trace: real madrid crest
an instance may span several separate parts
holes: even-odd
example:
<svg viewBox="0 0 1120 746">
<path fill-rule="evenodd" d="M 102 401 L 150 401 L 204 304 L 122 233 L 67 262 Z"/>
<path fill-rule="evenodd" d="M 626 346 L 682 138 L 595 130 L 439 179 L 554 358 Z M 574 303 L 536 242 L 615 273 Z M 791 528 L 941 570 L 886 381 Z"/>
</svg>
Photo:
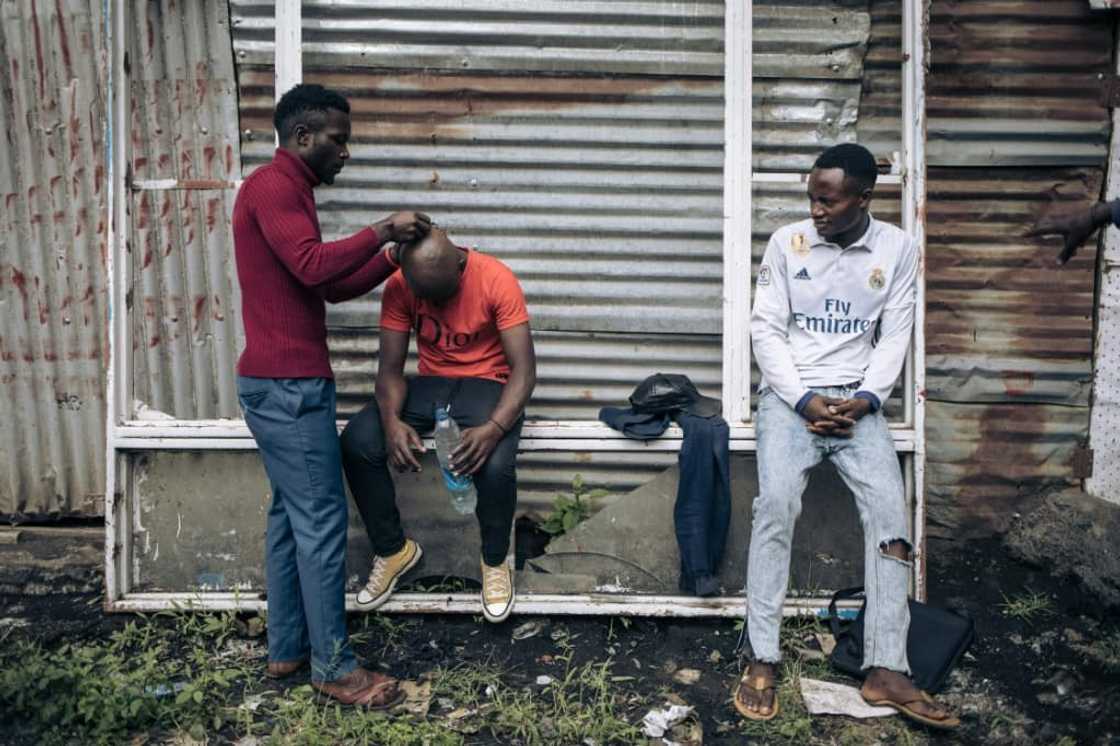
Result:
<svg viewBox="0 0 1120 746">
<path fill-rule="evenodd" d="M 796 233 L 792 235 L 790 247 L 793 252 L 799 256 L 804 257 L 810 253 L 810 245 L 804 233 Z"/>
<path fill-rule="evenodd" d="M 758 274 L 757 285 L 763 287 L 770 285 L 771 279 L 771 274 L 770 269 L 767 265 L 763 265 L 760 269 Z"/>
<path fill-rule="evenodd" d="M 885 278 L 882 269 L 878 268 L 874 268 L 869 277 L 869 286 L 874 290 L 881 290 L 885 285 Z"/>
</svg>

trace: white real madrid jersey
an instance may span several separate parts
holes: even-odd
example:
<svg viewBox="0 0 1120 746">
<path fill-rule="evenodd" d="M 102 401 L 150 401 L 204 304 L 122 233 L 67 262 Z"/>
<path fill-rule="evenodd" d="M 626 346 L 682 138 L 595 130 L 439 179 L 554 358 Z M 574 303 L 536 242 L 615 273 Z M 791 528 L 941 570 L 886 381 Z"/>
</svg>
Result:
<svg viewBox="0 0 1120 746">
<path fill-rule="evenodd" d="M 915 242 L 898 227 L 871 218 L 865 235 L 845 249 L 820 237 L 809 219 L 779 228 L 771 237 L 758 273 L 752 313 L 751 331 L 754 354 L 763 375 L 763 385 L 769 386 L 792 407 L 797 407 L 811 387 L 837 385 L 861 381 L 860 390 L 874 395 L 874 408 L 887 399 L 903 365 L 912 332 L 919 253 Z"/>
</svg>

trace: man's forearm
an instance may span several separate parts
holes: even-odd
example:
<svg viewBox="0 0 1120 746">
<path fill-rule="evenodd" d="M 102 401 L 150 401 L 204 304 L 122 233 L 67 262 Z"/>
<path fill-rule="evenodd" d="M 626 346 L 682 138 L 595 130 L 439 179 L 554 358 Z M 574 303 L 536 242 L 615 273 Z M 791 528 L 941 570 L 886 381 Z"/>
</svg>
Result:
<svg viewBox="0 0 1120 746">
<path fill-rule="evenodd" d="M 379 374 L 375 387 L 375 397 L 383 424 L 399 419 L 407 396 L 407 383 L 403 375 L 397 374 Z"/>
<path fill-rule="evenodd" d="M 497 403 L 490 417 L 503 431 L 507 432 L 511 429 L 522 414 L 535 386 L 536 379 L 535 372 L 530 370 L 519 371 L 516 367 L 511 373 L 510 378 L 505 385 Z"/>
</svg>

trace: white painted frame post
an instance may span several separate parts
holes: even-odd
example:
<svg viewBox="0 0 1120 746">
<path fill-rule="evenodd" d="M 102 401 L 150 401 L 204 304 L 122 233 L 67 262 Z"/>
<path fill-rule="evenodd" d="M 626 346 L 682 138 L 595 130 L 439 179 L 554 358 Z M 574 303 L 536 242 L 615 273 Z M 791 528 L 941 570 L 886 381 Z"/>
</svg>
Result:
<svg viewBox="0 0 1120 746">
<path fill-rule="evenodd" d="M 108 607 L 119 601 L 129 591 L 130 579 L 128 561 L 131 532 L 127 514 L 117 496 L 125 494 L 127 464 L 115 448 L 116 428 L 127 415 L 130 399 L 131 346 L 129 342 L 127 301 L 128 253 L 127 248 L 129 187 L 127 180 L 130 139 L 127 127 L 130 96 L 128 74 L 127 43 L 124 0 L 110 0 L 105 19 L 105 41 L 109 54 L 106 136 L 108 181 L 107 186 L 107 252 L 109 353 L 105 391 L 106 413 L 105 552 L 105 602 Z"/>
<path fill-rule="evenodd" d="M 909 493 L 913 500 L 913 567 L 914 597 L 921 602 L 925 599 L 925 478 L 925 340 L 926 196 L 926 172 L 925 149 L 926 125 L 925 96 L 926 52 L 929 0 L 904 0 L 902 19 L 902 82 L 903 86 L 902 131 L 904 174 L 902 186 L 902 228 L 914 238 L 919 248 L 919 270 L 917 274 L 914 330 L 911 351 L 904 376 L 905 421 L 913 430 L 914 449 L 906 459 L 909 463 Z"/>
<path fill-rule="evenodd" d="M 302 60 L 302 13 L 301 0 L 277 0 L 275 8 L 275 31 L 274 48 L 275 70 L 274 97 L 277 102 L 292 87 L 302 82 L 303 65 Z"/>
<path fill-rule="evenodd" d="M 723 188 L 723 267 L 722 394 L 727 422 L 734 427 L 750 420 L 750 315 L 751 289 L 753 124 L 752 119 L 752 102 L 753 0 L 725 4 L 724 147 Z"/>
</svg>

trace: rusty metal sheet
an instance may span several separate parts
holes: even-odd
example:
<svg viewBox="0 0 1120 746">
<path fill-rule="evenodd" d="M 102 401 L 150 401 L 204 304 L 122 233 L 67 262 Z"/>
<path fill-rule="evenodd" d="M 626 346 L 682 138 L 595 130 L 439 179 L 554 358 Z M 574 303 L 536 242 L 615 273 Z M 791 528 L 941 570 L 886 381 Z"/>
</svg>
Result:
<svg viewBox="0 0 1120 746">
<path fill-rule="evenodd" d="M 932 400 L 963 402 L 1042 402 L 1077 406 L 1087 416 L 1092 368 L 1095 246 L 1087 246 L 1065 268 L 1056 268 L 1054 242 L 1021 237 L 1040 215 L 1090 201 L 1098 197 L 1102 178 L 1100 169 L 929 169 L 927 220 L 927 393 Z"/>
<path fill-rule="evenodd" d="M 99 64 L 104 55 L 100 4 L 52 4 L 23 0 L 0 4 L 0 119 L 4 132 L 0 147 L 0 377 L 6 395 L 0 401 L 0 420 L 7 426 L 0 447 L 0 515 L 15 517 L 97 514 L 103 510 L 105 409 L 103 378 L 107 362 L 104 103 L 105 71 Z"/>
<path fill-rule="evenodd" d="M 234 367 L 242 342 L 239 289 L 233 264 L 231 231 L 232 189 L 134 192 L 131 212 L 133 398 L 144 407 L 187 420 L 239 416 L 234 383 Z M 131 93 L 133 173 L 135 179 L 227 182 L 240 177 L 241 161 L 235 81 L 226 1 L 220 0 L 186 3 L 137 1 L 130 14 L 129 47 L 134 73 Z"/>
<path fill-rule="evenodd" d="M 1073 473 L 1080 445 L 1088 436 L 1088 412 L 1086 408 L 1036 404 L 966 404 L 932 401 L 926 407 L 927 450 L 926 471 L 927 520 L 930 534 L 958 539 L 1004 532 L 1017 514 L 1024 513 L 1040 495 L 1055 488 L 1079 484 Z"/>
<path fill-rule="evenodd" d="M 934 169 L 929 169 L 927 227 L 927 495 L 931 532 L 942 535 L 965 536 L 1004 531 L 1014 513 L 1024 510 L 1032 499 L 1051 487 L 1077 482 L 1077 455 L 1088 434 L 1092 368 L 1095 246 L 1087 246 L 1066 267 L 1056 268 L 1054 243 L 1021 238 L 1039 215 L 1088 201 L 1099 195 L 1102 176 L 1100 169 Z"/>
<path fill-rule="evenodd" d="M 930 16 L 931 69 L 927 81 L 928 138 L 927 158 L 930 165 L 982 166 L 987 165 L 1102 165 L 1106 157 L 1110 124 L 1108 111 L 1099 104 L 1100 76 L 1111 72 L 1112 16 L 1091 11 L 1085 0 L 977 0 L 973 1 L 933 0 Z"/>
</svg>

